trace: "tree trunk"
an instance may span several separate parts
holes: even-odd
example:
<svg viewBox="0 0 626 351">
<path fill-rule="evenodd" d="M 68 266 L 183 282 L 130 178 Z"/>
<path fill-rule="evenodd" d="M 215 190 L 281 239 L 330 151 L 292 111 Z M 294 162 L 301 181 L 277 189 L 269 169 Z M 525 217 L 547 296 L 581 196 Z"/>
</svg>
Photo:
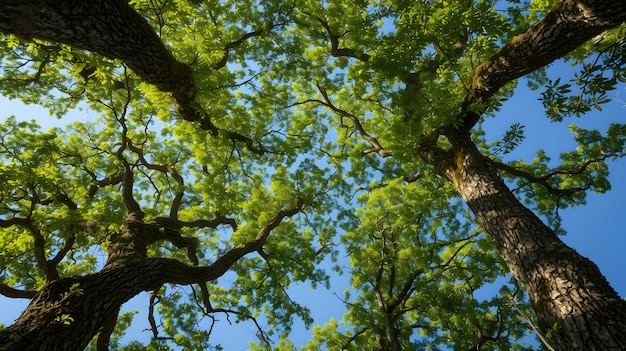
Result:
<svg viewBox="0 0 626 351">
<path fill-rule="evenodd" d="M 478 151 L 466 132 L 455 131 L 447 135 L 454 146 L 454 156 L 439 167 L 454 184 L 474 212 L 479 223 L 492 237 L 515 277 L 526 286 L 536 311 L 543 331 L 551 331 L 553 343 L 560 349 L 583 350 L 626 350 L 626 303 L 618 297 L 594 264 L 568 247 L 530 211 L 522 206 Z M 193 84 L 190 67 L 175 60 L 145 20 L 131 9 L 125 0 L 64 0 L 0 0 L 0 31 L 28 38 L 38 38 L 63 43 L 123 61 L 143 79 L 165 91 L 173 92 L 185 119 L 205 122 L 208 129 L 216 130 L 201 109 L 190 103 L 193 96 Z M 81 278 L 69 278 L 52 282 L 38 295 L 16 323 L 0 332 L 0 349 L 39 350 L 81 350 L 118 306 L 140 291 L 154 289 L 168 277 L 174 282 L 184 283 L 184 279 L 173 279 L 172 272 L 161 269 L 141 270 L 136 263 L 131 271 L 125 271 L 126 267 L 119 267 Z M 502 84 L 527 73 L 562 55 L 602 30 L 619 24 L 624 20 L 626 12 L 623 1 L 594 0 L 583 1 L 565 0 L 551 11 L 551 16 L 526 37 L 518 37 L 476 71 L 473 85 L 463 108 L 469 112 L 472 102 L 488 99 Z M 473 114 L 466 118 L 465 128 L 470 128 L 480 116 Z M 163 266 L 165 261 L 147 260 L 140 264 Z M 77 338 L 79 346 L 68 346 Z M 544 57 L 541 53 L 554 53 Z M 555 47 L 563 48 L 555 53 Z"/>
<path fill-rule="evenodd" d="M 455 186 L 473 212 L 478 222 L 494 241 L 498 250 L 507 263 L 514 277 L 527 289 L 542 331 L 551 337 L 549 341 L 559 350 L 626 350 L 626 304 L 608 283 L 595 264 L 564 244 L 541 220 L 519 202 L 471 140 L 468 131 L 453 130 L 446 134 L 453 147 L 453 154 L 448 160 L 440 162 L 440 169 Z"/>
</svg>

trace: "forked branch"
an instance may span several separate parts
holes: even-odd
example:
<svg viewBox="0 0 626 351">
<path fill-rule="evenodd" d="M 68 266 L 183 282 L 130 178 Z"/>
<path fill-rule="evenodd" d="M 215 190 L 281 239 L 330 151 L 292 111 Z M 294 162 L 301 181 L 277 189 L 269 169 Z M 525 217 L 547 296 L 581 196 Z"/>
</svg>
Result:
<svg viewBox="0 0 626 351">
<path fill-rule="evenodd" d="M 373 147 L 363 152 L 366 154 L 371 153 L 375 153 L 384 158 L 392 155 L 393 151 L 384 149 L 377 139 L 377 138 L 370 135 L 365 129 L 361 123 L 358 117 L 334 105 L 331 100 L 325 88 L 318 84 L 316 84 L 317 87 L 324 99 L 324 101 L 314 100 L 319 102 L 325 106 L 329 108 L 343 118 L 348 118 L 353 122 L 356 129 L 359 133 L 363 139 L 370 143 Z"/>
<path fill-rule="evenodd" d="M 610 158 L 620 158 L 624 155 L 611 153 L 612 154 L 606 154 L 595 159 L 588 160 L 578 167 L 573 169 L 556 168 L 542 175 L 535 175 L 519 169 L 507 164 L 495 161 L 487 157 L 488 162 L 496 168 L 504 171 L 512 175 L 525 179 L 531 183 L 539 184 L 545 188 L 550 193 L 554 195 L 569 196 L 577 192 L 589 189 L 590 185 L 583 188 L 572 188 L 564 189 L 557 187 L 550 183 L 550 179 L 555 176 L 562 175 L 574 175 L 581 174 L 587 170 L 590 165 L 602 162 Z"/>
<path fill-rule="evenodd" d="M 315 18 L 324 28 L 330 40 L 331 44 L 331 55 L 335 57 L 349 57 L 354 58 L 360 61 L 367 62 L 371 57 L 370 55 L 363 53 L 359 53 L 355 50 L 350 48 L 344 48 L 339 46 L 339 39 L 349 32 L 338 35 L 333 32 L 330 26 L 327 21 L 322 18 L 316 16 Z"/>
</svg>

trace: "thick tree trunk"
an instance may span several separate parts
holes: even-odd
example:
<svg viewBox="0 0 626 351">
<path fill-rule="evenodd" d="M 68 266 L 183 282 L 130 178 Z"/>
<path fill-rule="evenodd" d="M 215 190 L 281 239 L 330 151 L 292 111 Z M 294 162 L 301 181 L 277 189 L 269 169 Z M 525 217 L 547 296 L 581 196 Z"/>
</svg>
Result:
<svg viewBox="0 0 626 351">
<path fill-rule="evenodd" d="M 454 130 L 446 135 L 453 146 L 453 157 L 441 163 L 441 169 L 452 182 L 470 207 L 480 225 L 493 239 L 498 250 L 506 261 L 514 277 L 525 286 L 538 317 L 540 328 L 551 335 L 550 342 L 559 350 L 626 350 L 626 302 L 620 298 L 601 273 L 595 264 L 564 244 L 541 220 L 519 202 L 488 162 L 479 152 L 466 131 Z"/>
<path fill-rule="evenodd" d="M 626 350 L 626 305 L 608 284 L 594 264 L 566 246 L 531 212 L 522 206 L 479 153 L 466 134 L 453 134 L 448 136 L 454 147 L 455 157 L 442 168 L 468 203 L 482 226 L 492 237 L 516 278 L 526 286 L 544 331 L 552 330 L 552 340 L 559 349 L 584 350 Z M 63 43 L 123 61 L 147 82 L 173 94 L 185 119 L 201 122 L 208 130 L 216 130 L 202 109 L 191 103 L 194 93 L 190 67 L 176 61 L 147 23 L 122 0 L 64 0 L 0 0 L 0 31 L 28 38 L 39 38 Z M 80 348 L 68 346 L 69 341 L 79 338 L 83 346 L 120 303 L 142 290 L 156 288 L 160 280 L 148 282 L 142 275 L 115 275 L 115 270 L 107 270 L 92 276 L 60 280 L 52 283 L 39 294 L 16 324 L 0 332 L 0 349 L 40 350 L 71 350 Z M 623 1 L 595 0 L 565 0 L 555 7 L 549 16 L 525 35 L 517 38 L 477 69 L 472 87 L 465 103 L 466 113 L 473 102 L 488 99 L 505 83 L 525 74 L 561 56 L 601 31 L 624 22 L 626 11 Z M 134 276 L 139 282 L 125 280 L 129 287 L 121 289 L 117 284 L 106 285 L 113 297 L 99 300 L 86 297 L 97 296 L 103 282 L 108 283 Z M 478 114 L 467 114 L 465 127 L 469 128 L 478 120 Z M 52 331 L 59 334 L 53 342 L 41 337 Z M 80 304 L 68 303 L 73 299 L 82 299 Z M 81 332 L 88 327 L 89 333 Z"/>
</svg>

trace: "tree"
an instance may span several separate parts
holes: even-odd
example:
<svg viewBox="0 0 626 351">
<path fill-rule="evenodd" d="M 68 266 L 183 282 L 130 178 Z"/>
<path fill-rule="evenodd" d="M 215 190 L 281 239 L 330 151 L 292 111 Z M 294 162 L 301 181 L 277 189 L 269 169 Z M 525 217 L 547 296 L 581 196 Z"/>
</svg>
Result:
<svg viewBox="0 0 626 351">
<path fill-rule="evenodd" d="M 9 119 L 2 127 L 2 210 L 4 282 L 0 293 L 33 300 L 15 324 L 0 331 L 0 345 L 7 349 L 81 350 L 93 340 L 95 349 L 106 349 L 118 336 L 128 316 L 118 317 L 120 305 L 142 291 L 152 291 L 150 318 L 155 338 L 151 347 L 159 348 L 161 334 L 178 336 L 172 342 L 188 347 L 207 348 L 207 332 L 192 328 L 199 316 L 226 313 L 253 320 L 264 310 L 269 324 L 288 330 L 294 313 L 310 324 L 306 309 L 290 299 L 285 289 L 296 280 L 326 285 L 329 276 L 315 265 L 338 254 L 336 232 L 357 267 L 357 302 L 374 296 L 379 316 L 368 325 L 354 329 L 341 347 L 365 345 L 391 351 L 410 346 L 412 330 L 419 329 L 424 343 L 517 348 L 524 302 L 514 308 L 508 303 L 524 297 L 517 283 L 525 288 L 540 330 L 557 350 L 625 350 L 626 305 L 592 263 L 558 239 L 558 208 L 583 204 L 587 190 L 608 191 L 606 159 L 623 157 L 626 127 L 615 124 L 605 133 L 575 129 L 580 151 L 564 154 L 562 164 L 552 168 L 545 156 L 532 165 L 502 159 L 522 139 L 522 128 L 515 124 L 498 145 L 488 145 L 479 124 L 513 93 L 516 79 L 529 74 L 532 85 L 547 86 L 542 98 L 550 118 L 580 115 L 607 102 L 606 92 L 623 80 L 625 3 L 599 0 L 525 3 L 485 1 L 409 2 L 223 2 L 211 5 L 196 1 L 9 1 L 0 1 L 0 31 L 4 32 L 2 93 L 29 102 L 38 101 L 60 116 L 71 108 L 85 106 L 102 116 L 101 127 L 79 122 L 67 131 L 39 132 L 35 125 Z M 543 67 L 564 55 L 583 66 L 572 84 L 548 80 Z M 489 301 L 473 301 L 472 292 L 503 274 L 505 263 L 515 280 Z M 459 215 L 459 194 L 483 231 L 472 229 L 470 218 Z M 518 181 L 520 194 L 536 213 L 523 206 L 507 185 Z M 237 274 L 231 290 L 218 283 L 228 270 Z M 166 320 L 162 327 L 155 322 L 152 308 L 158 305 Z M 352 308 L 348 317 L 362 323 L 366 311 Z M 182 299 L 177 286 L 190 285 L 188 299 Z M 430 301 L 441 307 L 433 311 L 420 308 Z M 482 264 L 494 269 L 478 278 Z M 331 325 L 319 333 L 333 333 Z"/>
</svg>

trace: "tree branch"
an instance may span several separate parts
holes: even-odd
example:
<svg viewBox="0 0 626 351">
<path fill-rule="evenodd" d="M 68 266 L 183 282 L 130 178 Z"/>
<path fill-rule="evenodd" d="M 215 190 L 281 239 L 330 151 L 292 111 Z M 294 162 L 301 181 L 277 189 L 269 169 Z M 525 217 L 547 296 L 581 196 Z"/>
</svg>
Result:
<svg viewBox="0 0 626 351">
<path fill-rule="evenodd" d="M 149 305 L 148 316 L 147 316 L 153 336 L 154 339 L 159 340 L 169 340 L 174 338 L 172 338 L 159 336 L 159 332 L 154 315 L 154 309 L 160 299 L 158 292 L 161 289 L 156 289 L 150 294 Z"/>
<path fill-rule="evenodd" d="M 35 291 L 21 290 L 13 288 L 5 284 L 1 283 L 0 284 L 0 294 L 7 297 L 12 298 L 20 298 L 31 299 L 38 293 Z"/>
<path fill-rule="evenodd" d="M 277 215 L 273 218 L 260 230 L 255 239 L 255 243 L 258 243 L 260 247 L 264 244 L 271 231 L 277 227 L 281 223 L 283 219 L 287 217 L 291 217 L 299 212 L 303 209 L 304 205 L 304 199 L 297 196 L 295 205 L 292 209 L 284 210 L 279 211 Z"/>
<path fill-rule="evenodd" d="M 116 326 L 117 318 L 118 320 L 119 308 L 117 313 L 111 315 L 104 323 L 98 335 L 96 343 L 96 351 L 109 351 L 110 338 L 114 331 Z"/>
<path fill-rule="evenodd" d="M 23 39 L 35 38 L 69 45 L 75 48 L 91 51 L 112 59 L 118 59 L 122 61 L 146 82 L 154 85 L 163 92 L 171 92 L 182 119 L 196 123 L 203 129 L 215 135 L 221 133 L 226 137 L 239 142 L 243 142 L 252 153 L 262 154 L 266 151 L 258 143 L 241 134 L 217 128 L 211 121 L 207 113 L 195 100 L 195 92 L 191 66 L 176 60 L 145 19 L 140 15 L 124 0 L 93 0 L 87 3 L 81 0 L 52 1 L 34 0 L 26 2 L 19 0 L 5 0 L 0 5 L 0 32 L 15 35 Z M 85 19 L 77 22 L 76 18 Z M 235 42 L 228 45 L 239 45 Z"/>
<path fill-rule="evenodd" d="M 213 219 L 207 220 L 197 220 L 186 222 L 180 220 L 181 226 L 191 228 L 215 228 L 220 225 L 224 224 L 225 225 L 229 225 L 235 232 L 238 228 L 236 221 L 232 218 L 228 218 L 216 212 Z"/>
<path fill-rule="evenodd" d="M 343 117 L 350 119 L 355 125 L 356 129 L 364 140 L 368 141 L 373 147 L 363 152 L 366 154 L 371 153 L 377 153 L 379 156 L 384 158 L 392 155 L 394 151 L 384 149 L 378 141 L 377 138 L 373 137 L 365 131 L 365 129 L 360 122 L 359 118 L 348 112 L 342 109 L 335 106 L 332 102 L 325 88 L 318 84 L 316 86 L 322 95 L 325 101 L 313 100 L 307 100 L 310 102 L 318 102 L 329 108 L 336 113 Z"/>
<path fill-rule="evenodd" d="M 248 39 L 257 36 L 259 36 L 265 32 L 262 28 L 251 32 L 244 34 L 241 38 L 226 45 L 224 50 L 224 54 L 221 60 L 217 63 L 212 66 L 213 70 L 217 70 L 226 66 L 229 56 L 230 50 L 234 49 L 241 45 Z"/>
<path fill-rule="evenodd" d="M 175 195 L 170 208 L 170 218 L 177 221 L 178 215 L 178 211 L 181 205 L 184 194 L 184 180 L 173 165 L 157 164 L 150 163 L 146 159 L 142 148 L 136 146 L 128 139 L 128 148 L 138 156 L 140 164 L 151 170 L 155 170 L 170 175 L 175 181 L 179 187 L 177 191 L 175 191 Z"/>
<path fill-rule="evenodd" d="M 160 240 L 166 240 L 168 241 L 180 249 L 185 248 L 187 249 L 187 256 L 194 265 L 199 265 L 199 260 L 197 256 L 198 239 L 195 237 L 184 237 L 180 234 L 180 230 L 183 226 L 183 222 L 171 218 L 159 217 L 145 224 L 149 226 L 156 223 L 156 228 L 149 230 L 150 234 L 146 235 L 148 242 L 148 244 Z"/>
<path fill-rule="evenodd" d="M 363 62 L 367 62 L 371 57 L 370 55 L 363 53 L 357 53 L 357 51 L 353 49 L 347 48 L 339 48 L 339 39 L 349 32 L 346 32 L 341 35 L 334 34 L 327 21 L 319 17 L 315 16 L 315 17 L 321 24 L 324 28 L 331 42 L 331 55 L 335 57 L 349 57 L 354 58 Z"/>
<path fill-rule="evenodd" d="M 504 171 L 515 176 L 523 178 L 532 183 L 540 184 L 542 186 L 550 193 L 556 195 L 564 195 L 568 196 L 580 191 L 588 190 L 589 186 L 582 188 L 576 188 L 566 189 L 556 188 L 548 182 L 550 178 L 557 175 L 574 175 L 583 173 L 589 166 L 595 163 L 603 162 L 607 159 L 613 157 L 621 157 L 624 155 L 618 154 L 607 154 L 595 159 L 588 160 L 577 168 L 573 169 L 554 169 L 542 175 L 537 176 L 525 171 L 516 168 L 510 165 L 499 162 L 486 157 L 487 161 L 496 168 Z"/>
<path fill-rule="evenodd" d="M 620 25 L 626 20 L 626 2 L 622 1 L 592 0 L 565 0 L 556 4 L 549 12 L 546 17 L 526 32 L 514 38 L 494 55 L 475 69 L 472 85 L 465 98 L 462 109 L 462 116 L 464 120 L 464 127 L 469 130 L 477 123 L 482 112 L 472 108 L 473 104 L 487 101 L 502 87 L 509 82 L 544 66 L 559 58 L 564 56 L 579 46 L 607 29 Z"/>
<path fill-rule="evenodd" d="M 368 328 L 364 328 L 354 333 L 354 335 L 347 340 L 342 346 L 341 351 L 348 350 L 348 346 L 353 342 L 355 341 L 357 337 L 366 332 L 370 329 Z"/>
<path fill-rule="evenodd" d="M 70 237 L 66 240 L 64 245 L 51 260 L 48 261 L 48 263 L 57 266 L 72 248 L 75 241 L 75 235 L 73 232 Z"/>
<path fill-rule="evenodd" d="M 93 171 L 83 168 L 83 170 L 89 174 L 92 180 L 89 190 L 89 197 L 93 197 L 99 188 L 122 183 L 124 179 L 123 173 L 119 173 L 117 170 L 115 174 L 106 177 L 101 180 L 98 180 L 96 175 Z"/>
<path fill-rule="evenodd" d="M 0 228 L 6 228 L 10 227 L 14 225 L 20 226 L 25 228 L 29 228 L 31 224 L 32 223 L 30 219 L 28 219 L 15 217 L 9 219 L 3 220 L 5 219 L 0 219 Z"/>
<path fill-rule="evenodd" d="M 208 132 L 212 135 L 216 136 L 220 134 L 234 141 L 244 143 L 247 149 L 252 152 L 259 155 L 263 155 L 266 151 L 261 143 L 241 134 L 219 128 L 212 121 L 205 109 L 193 100 L 193 96 L 175 96 L 174 97 L 177 104 L 177 110 L 183 119 L 198 124 L 200 128 Z"/>
</svg>

